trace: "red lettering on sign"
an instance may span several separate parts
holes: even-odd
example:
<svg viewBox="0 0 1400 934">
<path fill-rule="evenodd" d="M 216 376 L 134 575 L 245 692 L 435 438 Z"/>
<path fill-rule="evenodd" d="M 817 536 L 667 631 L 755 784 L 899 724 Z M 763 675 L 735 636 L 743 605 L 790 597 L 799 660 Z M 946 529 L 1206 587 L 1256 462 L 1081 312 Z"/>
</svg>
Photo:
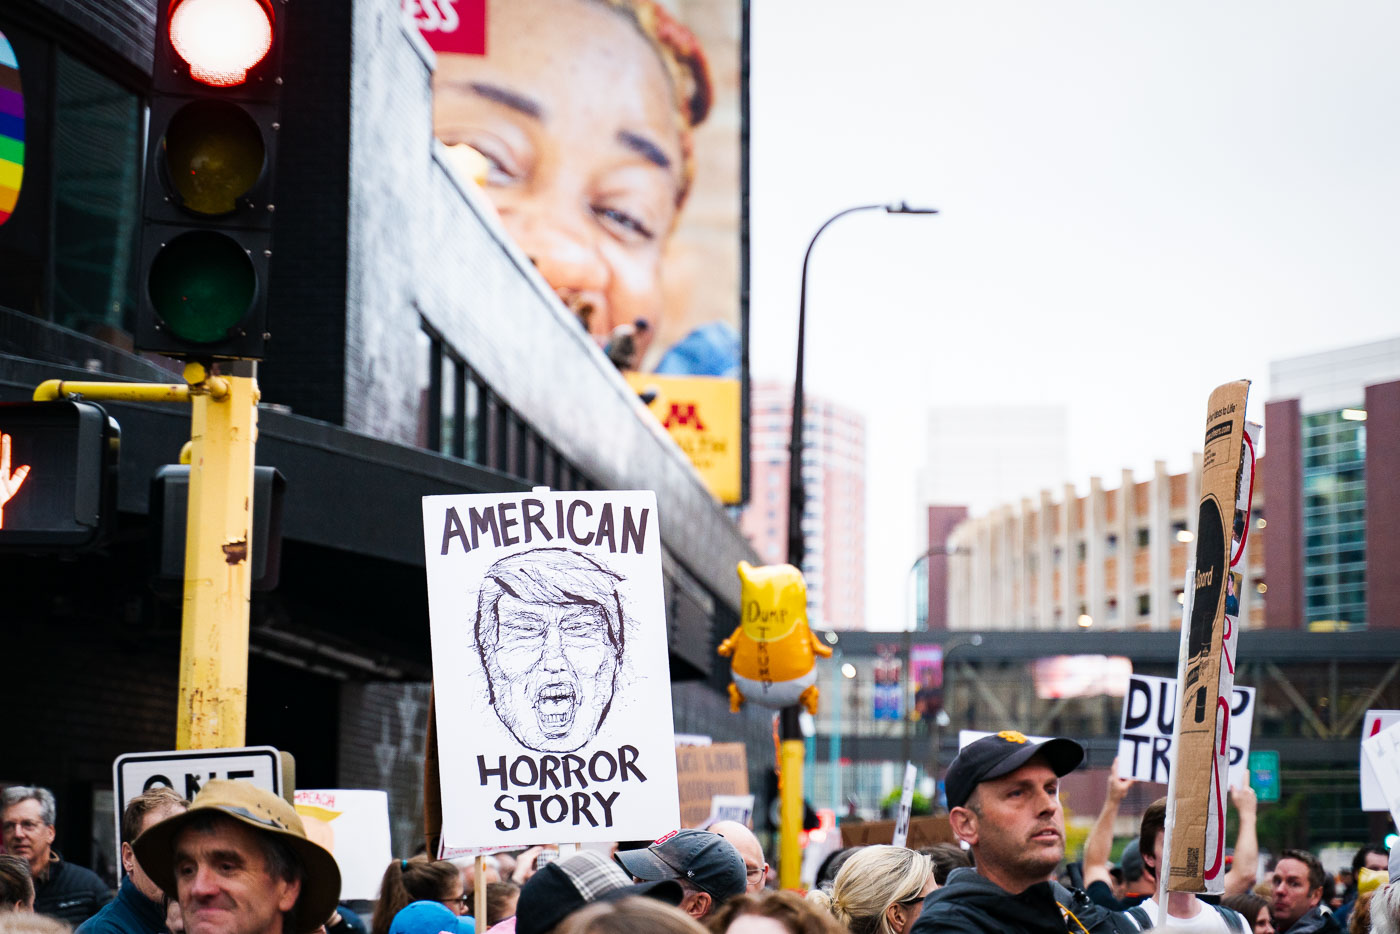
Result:
<svg viewBox="0 0 1400 934">
<path fill-rule="evenodd" d="M 403 13 L 419 30 L 434 52 L 484 55 L 486 51 L 486 0 L 403 0 Z"/>
<path fill-rule="evenodd" d="M 704 426 L 700 419 L 696 405 L 688 403 L 683 405 L 679 403 L 672 403 L 668 414 L 663 423 L 663 427 L 670 429 L 674 423 L 683 426 L 692 425 L 696 431 L 705 431 Z"/>
</svg>

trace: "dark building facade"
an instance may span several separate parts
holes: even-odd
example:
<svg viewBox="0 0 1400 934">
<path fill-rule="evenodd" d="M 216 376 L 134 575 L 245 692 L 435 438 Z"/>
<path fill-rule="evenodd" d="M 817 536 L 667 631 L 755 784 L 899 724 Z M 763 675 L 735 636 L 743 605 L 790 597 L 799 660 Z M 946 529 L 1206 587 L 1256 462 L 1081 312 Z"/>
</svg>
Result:
<svg viewBox="0 0 1400 934">
<path fill-rule="evenodd" d="M 651 489 L 659 499 L 675 728 L 748 743 L 752 787 L 761 791 L 773 758 L 769 719 L 758 710 L 729 715 L 713 647 L 738 623 L 738 560 L 759 561 L 723 508 L 708 494 L 691 465 L 508 237 L 474 185 L 458 176 L 431 131 L 430 84 L 434 55 L 404 22 L 396 0 L 299 0 L 289 8 L 266 359 L 261 365 L 258 464 L 275 466 L 287 479 L 279 586 L 252 598 L 247 741 L 294 752 L 298 786 L 388 789 L 395 853 L 407 856 L 422 839 L 422 762 L 432 677 L 419 498 L 430 494 L 555 489 Z M 16 51 L 26 114 L 24 181 L 14 213 L 0 228 L 0 401 L 23 401 L 46 378 L 177 381 L 172 362 L 131 352 L 132 315 L 137 298 L 143 134 L 156 0 L 13 0 L 0 11 L 0 30 Z M 189 440 L 189 411 L 179 405 L 104 404 L 122 429 L 116 523 L 109 541 L 87 554 L 0 556 L 4 653 L 18 669 L 0 688 L 0 699 L 22 722 L 0 764 L 0 783 L 46 784 L 59 795 L 58 847 L 79 862 L 110 863 L 112 762 L 121 753 L 174 747 L 181 609 L 180 582 L 163 581 L 152 571 L 160 536 L 151 519 L 150 476 Z"/>
</svg>

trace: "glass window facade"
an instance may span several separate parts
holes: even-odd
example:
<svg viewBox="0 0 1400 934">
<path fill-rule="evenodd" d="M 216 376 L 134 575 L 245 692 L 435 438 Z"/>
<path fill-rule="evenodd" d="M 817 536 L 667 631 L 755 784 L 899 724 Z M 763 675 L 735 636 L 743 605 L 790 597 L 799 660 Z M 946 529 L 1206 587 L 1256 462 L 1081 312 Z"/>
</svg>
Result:
<svg viewBox="0 0 1400 934">
<path fill-rule="evenodd" d="M 1366 627 L 1365 488 L 1366 423 L 1344 419 L 1340 410 L 1306 415 L 1302 425 L 1304 518 L 1304 590 L 1307 623 L 1333 623 L 1338 628 L 1362 628 Z"/>
</svg>

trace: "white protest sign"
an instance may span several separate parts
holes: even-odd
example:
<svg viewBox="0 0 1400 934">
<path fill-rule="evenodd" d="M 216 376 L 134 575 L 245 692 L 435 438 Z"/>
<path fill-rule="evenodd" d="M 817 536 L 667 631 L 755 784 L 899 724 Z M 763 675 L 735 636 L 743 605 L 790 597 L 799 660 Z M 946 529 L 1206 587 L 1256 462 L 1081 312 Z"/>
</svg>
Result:
<svg viewBox="0 0 1400 934">
<path fill-rule="evenodd" d="M 917 772 L 917 767 L 911 762 L 907 762 L 899 808 L 895 827 L 893 832 L 892 845 L 896 847 L 904 847 L 907 841 L 912 805 L 912 800 Z"/>
<path fill-rule="evenodd" d="M 1374 770 L 1363 750 L 1360 756 L 1360 787 L 1361 807 L 1362 811 L 1384 811 L 1388 810 L 1384 792 Z M 1361 733 L 1363 746 L 1366 739 L 1374 736 L 1393 725 L 1400 722 L 1400 710 L 1387 710 L 1373 709 L 1367 711 L 1363 720 Z"/>
<path fill-rule="evenodd" d="M 753 794 L 737 795 L 718 794 L 713 796 L 710 813 L 704 825 L 707 827 L 719 821 L 733 821 L 751 828 L 755 799 Z"/>
<path fill-rule="evenodd" d="M 1400 822 L 1400 723 L 1396 723 L 1362 740 L 1363 757 L 1368 759 L 1393 818 Z"/>
<path fill-rule="evenodd" d="M 392 857 L 387 792 L 377 790 L 299 789 L 294 792 L 294 805 L 303 822 L 308 837 L 332 853 L 341 872 L 341 899 L 373 900 L 377 897 L 384 868 Z"/>
<path fill-rule="evenodd" d="M 1124 697 L 1118 758 L 1118 777 L 1162 783 L 1168 782 L 1174 756 L 1172 752 L 1172 730 L 1178 705 L 1176 701 L 1177 683 L 1175 679 L 1133 674 Z M 1228 739 L 1229 770 L 1228 787 L 1241 787 L 1248 782 L 1248 756 L 1250 748 L 1254 711 L 1255 689 L 1234 685 Z"/>
<path fill-rule="evenodd" d="M 680 826 L 657 506 L 652 491 L 555 493 L 539 488 L 535 492 L 423 497 L 423 511 L 445 851 L 464 848 L 657 838 Z"/>
</svg>

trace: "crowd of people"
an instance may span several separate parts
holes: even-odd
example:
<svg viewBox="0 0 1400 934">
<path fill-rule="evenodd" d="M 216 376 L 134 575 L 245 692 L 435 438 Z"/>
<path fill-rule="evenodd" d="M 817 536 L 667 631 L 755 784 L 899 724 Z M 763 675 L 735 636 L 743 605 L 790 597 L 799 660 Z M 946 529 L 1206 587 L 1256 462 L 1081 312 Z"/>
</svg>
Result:
<svg viewBox="0 0 1400 934">
<path fill-rule="evenodd" d="M 1286 848 L 1260 877 L 1254 794 L 1246 788 L 1231 792 L 1239 828 L 1222 898 L 1171 891 L 1164 910 L 1157 900 L 1167 827 L 1166 799 L 1153 802 L 1115 867 L 1108 859 L 1119 808 L 1132 782 L 1110 776 L 1105 804 L 1086 841 L 1082 862 L 1067 866 L 1060 780 L 1083 763 L 1083 747 L 1062 737 L 1035 743 L 1012 730 L 969 743 L 949 765 L 946 781 L 949 826 L 957 841 L 917 850 L 885 844 L 846 848 L 827 856 L 806 896 L 772 889 L 773 875 L 759 839 L 743 824 L 723 820 L 704 830 L 678 830 L 648 845 L 579 850 L 563 857 L 543 846 L 463 865 L 418 854 L 389 862 L 368 922 L 341 900 L 341 876 L 333 854 L 308 838 L 299 815 L 286 800 L 244 781 L 212 780 L 189 802 L 167 789 L 151 789 L 127 803 L 120 820 L 122 883 L 114 894 L 97 875 L 60 857 L 53 849 L 56 815 L 53 795 L 44 788 L 13 786 L 2 791 L 3 850 L 0 854 L 0 934 L 509 934 L 836 934 L 964 934 L 1007 931 L 1028 934 L 1131 934 L 1161 926 L 1190 934 L 1400 934 L 1400 868 L 1379 845 L 1359 850 L 1341 892 L 1312 852 Z"/>
</svg>

